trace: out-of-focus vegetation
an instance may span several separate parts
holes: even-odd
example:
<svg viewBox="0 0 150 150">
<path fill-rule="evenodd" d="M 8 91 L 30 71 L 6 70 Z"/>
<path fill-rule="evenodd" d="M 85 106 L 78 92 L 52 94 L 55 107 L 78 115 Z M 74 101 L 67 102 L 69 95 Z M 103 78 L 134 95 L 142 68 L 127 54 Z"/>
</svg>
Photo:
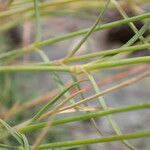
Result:
<svg viewBox="0 0 150 150">
<path fill-rule="evenodd" d="M 148 0 L 129 0 L 125 1 L 121 0 L 26 0 L 1 0 L 0 3 L 0 149 L 38 150 L 47 149 L 78 149 L 80 150 L 91 149 L 88 145 L 105 143 L 106 149 L 110 149 L 109 144 L 111 142 L 120 141 L 122 150 L 124 148 L 132 150 L 138 149 L 137 145 L 130 144 L 130 139 L 148 138 L 150 135 L 150 131 L 133 131 L 126 133 L 122 132 L 122 127 L 118 124 L 113 115 L 124 112 L 130 114 L 130 111 L 144 110 L 149 111 L 150 106 L 150 102 L 138 103 L 129 103 L 128 106 L 124 106 L 113 108 L 107 105 L 105 98 L 108 94 L 140 81 L 150 76 L 150 64 L 149 48 L 150 50 L 149 37 L 150 17 Z M 72 131 L 80 128 L 89 123 L 91 131 L 96 132 L 97 136 L 89 138 L 85 137 L 80 139 L 76 138 Z M 105 117 L 109 123 L 106 125 L 112 127 L 112 134 L 105 133 L 101 128 L 103 125 L 96 122 L 99 117 Z M 100 87 L 105 85 L 105 89 Z"/>
</svg>

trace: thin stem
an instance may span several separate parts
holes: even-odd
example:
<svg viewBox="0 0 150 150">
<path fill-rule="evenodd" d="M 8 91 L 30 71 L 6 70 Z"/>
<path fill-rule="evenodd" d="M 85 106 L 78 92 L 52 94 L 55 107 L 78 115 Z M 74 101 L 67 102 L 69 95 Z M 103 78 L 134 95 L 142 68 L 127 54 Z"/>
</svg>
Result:
<svg viewBox="0 0 150 150">
<path fill-rule="evenodd" d="M 89 30 L 89 29 L 90 28 L 86 29 L 70 33 L 65 35 L 65 36 L 49 39 L 47 40 L 34 43 L 33 44 L 28 46 L 28 47 L 22 49 L 12 50 L 14 51 L 4 53 L 0 55 L 0 60 L 2 63 L 5 59 L 9 59 L 8 58 L 13 56 L 12 60 L 13 59 L 14 59 L 18 57 L 23 55 L 24 53 L 28 53 L 34 51 L 35 51 L 35 47 L 37 47 L 37 48 L 45 46 L 49 44 L 52 44 L 69 39 L 86 34 Z M 150 13 L 146 13 L 141 15 L 136 16 L 126 19 L 119 20 L 114 22 L 109 23 L 99 26 L 98 26 L 94 29 L 94 33 L 95 32 L 102 30 L 111 28 L 125 24 L 131 22 L 140 20 L 145 19 L 150 17 Z"/>
<path fill-rule="evenodd" d="M 123 112 L 127 112 L 135 110 L 144 109 L 149 109 L 150 107 L 150 103 L 142 103 L 144 104 L 139 104 L 127 106 L 122 107 L 118 108 L 108 109 L 110 110 L 105 110 L 97 112 L 88 113 L 86 114 L 82 114 L 75 116 L 68 117 L 60 119 L 54 120 L 52 123 L 53 126 L 60 125 L 72 122 L 83 120 L 87 120 L 91 118 L 101 117 L 111 114 L 119 113 Z M 23 133 L 34 131 L 45 127 L 47 123 L 48 122 L 44 122 L 42 123 L 38 123 L 33 125 L 29 125 L 25 127 L 18 128 L 19 131 Z"/>
<path fill-rule="evenodd" d="M 150 19 L 148 20 L 147 20 L 143 26 L 131 39 L 121 47 L 126 47 L 131 45 L 136 41 L 137 41 L 138 38 L 143 35 L 148 28 L 149 28 L 150 24 Z M 145 41 L 147 41 L 146 38 Z"/>
<path fill-rule="evenodd" d="M 75 54 L 84 43 L 88 38 L 94 30 L 102 18 L 102 17 L 107 9 L 110 2 L 110 0 L 108 0 L 105 6 L 101 12 L 100 13 L 98 17 L 97 18 L 96 22 L 94 24 L 82 39 L 75 47 L 71 52 L 72 53 L 70 53 L 65 57 L 67 58 L 64 58 L 63 62 L 64 62 Z"/>
<path fill-rule="evenodd" d="M 96 130 L 98 134 L 102 136 L 102 133 L 97 124 L 94 118 L 91 118 L 90 120 L 93 126 Z M 74 82 L 77 82 L 78 81 L 76 76 L 72 74 L 73 75 L 71 75 Z M 84 87 L 83 90 L 78 83 L 77 88 L 80 92 L 81 88 L 84 92 L 85 91 Z M 82 99 L 84 99 L 85 98 L 83 93 L 80 94 Z M 83 105 L 88 106 L 88 104 L 86 103 Z M 87 111 L 85 112 L 90 112 L 88 111 Z"/>
<path fill-rule="evenodd" d="M 108 115 L 107 118 L 109 123 L 112 127 L 115 132 L 119 135 L 123 134 L 122 133 L 120 128 L 113 118 L 113 117 L 112 115 Z M 85 73 L 88 77 L 91 82 L 92 85 L 96 93 L 96 94 L 100 93 L 100 90 L 93 76 L 87 72 L 85 70 Z M 108 109 L 107 105 L 103 96 L 99 96 L 98 99 L 100 105 L 102 106 L 103 110 L 108 110 Z M 135 148 L 126 141 L 124 140 L 122 141 L 124 145 L 128 148 L 132 150 L 135 150 L 133 149 Z"/>
<path fill-rule="evenodd" d="M 44 114 L 38 119 L 43 119 L 47 117 L 51 117 L 50 116 L 58 113 L 56 112 L 59 112 L 59 108 L 60 109 L 70 100 L 76 96 L 84 91 L 85 90 L 81 90 L 79 91 L 78 91 L 68 97 L 65 98 L 67 99 L 64 99 L 61 103 L 56 106 L 50 111 L 45 114 Z"/>
<path fill-rule="evenodd" d="M 97 143 L 111 142 L 115 141 L 119 141 L 129 139 L 133 139 L 150 137 L 150 131 L 143 131 L 145 132 L 140 132 L 132 133 L 121 135 L 112 136 L 101 138 L 84 139 L 80 140 L 72 141 L 61 142 L 46 144 L 44 144 L 40 146 L 40 150 L 51 148 L 66 147 L 71 146 L 86 145 Z"/>
<path fill-rule="evenodd" d="M 20 9 L 16 8 L 18 9 L 11 9 L 7 11 L 1 12 L 0 14 L 0 18 L 5 17 L 6 17 L 10 16 L 24 13 L 33 11 L 34 7 L 35 6 L 30 6 L 30 5 L 26 7 L 23 7 L 25 6 L 18 8 Z M 80 1 L 81 0 L 60 0 L 58 1 L 59 0 L 56 1 L 48 2 L 41 5 L 40 6 L 40 7 L 38 8 L 43 9 L 55 6 L 59 6 L 75 2 Z"/>
<path fill-rule="evenodd" d="M 150 76 L 150 72 L 148 71 L 138 76 L 128 80 L 116 85 L 101 92 L 89 97 L 79 101 L 80 102 L 76 102 L 75 104 L 65 107 L 62 109 L 61 108 L 61 112 L 62 110 L 66 110 L 71 108 L 75 108 L 73 107 L 78 106 L 92 100 L 96 98 L 104 95 L 114 91 L 122 88 L 134 83 L 139 81 L 142 80 L 142 79 Z"/>
<path fill-rule="evenodd" d="M 79 61 L 81 60 L 85 60 L 98 57 L 102 56 L 105 57 L 103 56 L 108 56 L 120 53 L 132 52 L 140 50 L 144 50 L 145 49 L 150 48 L 150 44 L 141 44 L 143 45 L 138 45 L 127 47 L 123 47 L 111 50 L 105 50 L 103 51 L 90 54 L 88 54 L 80 56 L 73 57 L 67 60 L 66 63 Z"/>
<path fill-rule="evenodd" d="M 127 65 L 132 65 L 142 63 L 149 63 L 150 61 L 150 56 L 146 56 L 144 57 L 130 58 L 121 60 L 117 60 L 105 62 L 101 63 L 93 64 L 88 63 L 90 64 L 83 65 L 83 68 L 88 71 L 96 70 L 101 69 L 111 68 Z"/>
<path fill-rule="evenodd" d="M 43 114 L 44 113 L 55 103 L 58 99 L 62 96 L 70 89 L 74 86 L 81 82 L 82 82 L 84 81 L 79 81 L 77 82 L 76 82 L 72 84 L 66 88 L 59 94 L 50 101 L 43 107 L 39 110 L 37 114 L 31 119 L 31 122 L 33 122 L 39 119 Z"/>
<path fill-rule="evenodd" d="M 36 41 L 41 41 L 41 29 L 40 16 L 40 12 L 38 3 L 40 3 L 38 1 L 40 0 L 34 0 L 34 5 L 36 20 Z"/>
<path fill-rule="evenodd" d="M 0 144 L 0 148 L 2 148 L 11 149 L 9 150 L 15 149 L 16 150 L 18 148 L 14 146 L 4 145 L 6 144 Z"/>
<path fill-rule="evenodd" d="M 128 17 L 126 13 L 119 4 L 116 0 L 111 0 L 112 2 L 116 7 L 120 13 L 123 17 L 124 19 L 128 18 Z M 141 35 L 140 37 L 138 29 L 136 27 L 133 23 L 134 22 L 130 22 L 129 25 L 134 32 L 134 33 L 138 35 L 140 40 L 144 43 L 148 43 L 146 42 L 145 41 L 145 40 L 143 36 Z"/>
<path fill-rule="evenodd" d="M 149 63 L 150 61 L 150 56 L 144 56 L 146 57 L 131 58 L 120 60 L 111 61 L 100 63 L 95 64 L 91 63 L 89 63 L 84 65 L 80 65 L 64 66 L 65 65 L 59 66 L 46 66 L 28 65 L 22 65 L 4 66 L 0 66 L 0 72 L 37 72 L 44 71 L 51 72 L 55 71 L 60 72 L 68 72 L 75 73 L 80 74 L 78 73 L 83 73 L 83 70 L 90 71 L 96 70 L 103 69 L 111 68 L 124 66 L 127 65 L 131 65 L 143 63 Z"/>
</svg>

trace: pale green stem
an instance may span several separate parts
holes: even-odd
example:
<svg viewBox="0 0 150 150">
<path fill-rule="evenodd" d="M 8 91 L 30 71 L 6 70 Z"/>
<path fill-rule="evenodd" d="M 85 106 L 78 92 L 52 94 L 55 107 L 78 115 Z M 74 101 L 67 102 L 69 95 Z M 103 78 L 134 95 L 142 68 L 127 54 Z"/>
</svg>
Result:
<svg viewBox="0 0 150 150">
<path fill-rule="evenodd" d="M 85 34 L 89 31 L 89 29 L 85 29 L 83 30 L 78 31 L 71 33 L 70 33 L 62 37 L 60 37 L 49 39 L 47 40 L 34 43 L 23 49 L 19 49 L 11 51 L 12 52 L 7 52 L 0 55 L 0 61 L 2 62 L 5 60 L 3 59 L 8 59 L 9 57 L 13 57 L 12 59 L 16 58 L 23 55 L 24 53 L 28 53 L 34 51 L 36 46 L 38 48 L 45 46 L 49 44 L 52 44 L 62 41 Z M 137 21 L 143 19 L 149 18 L 150 17 L 150 13 L 145 13 L 147 14 L 144 14 L 137 16 L 126 19 L 120 20 L 110 23 L 99 26 L 96 27 L 94 31 L 95 32 L 102 30 L 111 28 L 125 24 L 130 22 Z"/>
<path fill-rule="evenodd" d="M 114 130 L 118 135 L 121 135 L 122 133 L 119 127 L 113 118 L 113 116 L 112 115 L 108 115 L 107 118 L 110 124 Z M 87 72 L 85 70 L 85 73 L 88 77 L 91 82 L 91 84 L 92 84 L 94 89 L 96 93 L 96 94 L 100 93 L 100 90 L 97 84 L 96 83 L 96 82 L 93 76 Z M 108 109 L 107 105 L 103 96 L 99 96 L 101 97 L 98 97 L 99 103 L 102 107 L 104 110 L 108 110 Z M 132 150 L 135 150 L 133 149 L 135 148 L 126 141 L 124 140 L 122 141 L 124 145 L 128 148 Z"/>
<path fill-rule="evenodd" d="M 79 56 L 73 57 L 67 60 L 66 63 L 79 61 L 81 60 L 85 60 L 94 58 L 102 56 L 101 57 L 109 56 L 120 53 L 132 52 L 140 50 L 148 49 L 150 48 L 150 44 L 141 44 L 143 45 L 138 45 L 127 47 L 124 46 L 124 47 L 119 48 L 111 50 L 103 50 L 103 51 L 90 54 L 83 55 Z"/>
<path fill-rule="evenodd" d="M 119 141 L 129 139 L 133 139 L 150 137 L 150 131 L 145 131 L 143 132 L 138 132 L 132 133 L 121 135 L 112 136 L 101 138 L 84 139 L 80 140 L 70 141 L 60 142 L 54 143 L 44 144 L 40 146 L 40 150 L 42 150 L 52 148 L 58 148 L 72 146 L 86 145 L 98 143 L 103 143 L 108 142 Z"/>
<path fill-rule="evenodd" d="M 64 62 L 75 54 L 85 42 L 94 30 L 102 18 L 104 14 L 107 9 L 110 2 L 110 0 L 108 0 L 105 7 L 103 9 L 100 13 L 98 17 L 97 18 L 96 22 L 94 24 L 82 39 L 75 47 L 66 57 L 65 59 L 64 57 Z"/>
<path fill-rule="evenodd" d="M 119 60 L 110 61 L 101 63 L 93 64 L 87 64 L 83 66 L 84 69 L 88 71 L 96 70 L 101 69 L 111 68 L 127 65 L 132 65 L 142 63 L 149 63 L 150 61 L 150 56 L 147 56 L 143 57 L 131 58 Z"/>
<path fill-rule="evenodd" d="M 124 19 L 127 19 L 128 17 L 126 13 L 119 4 L 116 0 L 111 0 L 119 11 L 121 15 L 122 15 Z M 129 25 L 131 28 L 135 33 L 136 34 L 138 35 L 140 40 L 144 43 L 146 43 L 144 37 L 139 35 L 138 30 L 134 24 L 132 23 L 134 22 L 130 22 Z"/>
<path fill-rule="evenodd" d="M 36 19 L 36 41 L 41 41 L 41 29 L 40 16 L 40 12 L 38 3 L 40 3 L 38 1 L 40 0 L 34 0 L 34 7 Z"/>
<path fill-rule="evenodd" d="M 144 104 L 139 104 L 128 106 L 121 107 L 119 108 L 115 108 L 107 110 L 105 110 L 97 112 L 93 112 L 85 114 L 82 114 L 75 116 L 68 117 L 60 119 L 54 120 L 51 125 L 55 126 L 56 125 L 60 125 L 68 123 L 82 120 L 86 120 L 92 118 L 101 117 L 111 114 L 119 113 L 123 112 L 127 112 L 140 109 L 147 109 L 145 108 L 149 109 L 150 107 L 150 103 L 142 103 Z M 48 122 L 42 122 L 44 123 L 39 123 L 32 125 L 28 125 L 30 126 L 23 127 L 19 129 L 17 129 L 23 133 L 34 131 L 45 127 L 47 123 Z"/>
</svg>

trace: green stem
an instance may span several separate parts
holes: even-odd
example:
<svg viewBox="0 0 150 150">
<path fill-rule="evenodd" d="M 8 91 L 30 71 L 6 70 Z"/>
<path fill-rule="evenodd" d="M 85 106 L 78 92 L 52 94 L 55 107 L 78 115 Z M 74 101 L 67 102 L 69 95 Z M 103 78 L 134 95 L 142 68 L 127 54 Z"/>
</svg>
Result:
<svg viewBox="0 0 150 150">
<path fill-rule="evenodd" d="M 150 19 L 148 19 L 143 26 L 137 33 L 138 34 L 136 34 L 126 43 L 121 47 L 126 47 L 131 45 L 136 41 L 138 41 L 136 40 L 140 37 L 138 36 L 141 36 L 145 33 L 146 29 L 147 31 L 150 25 Z M 145 38 L 146 43 L 148 43 L 146 39 Z"/>
<path fill-rule="evenodd" d="M 118 67 L 126 65 L 130 65 L 142 63 L 149 63 L 150 61 L 150 56 L 146 56 L 144 57 L 130 58 L 122 60 L 118 60 L 106 62 L 94 64 L 93 63 L 89 63 L 84 65 L 80 65 L 66 66 L 47 66 L 29 65 L 24 65 L 4 66 L 0 66 L 0 73 L 3 72 L 35 72 L 46 71 L 51 72 L 55 71 L 62 72 L 82 73 L 83 73 L 83 70 L 89 71 L 101 69 L 104 69 Z"/>
<path fill-rule="evenodd" d="M 73 57 L 67 60 L 66 63 L 71 62 L 75 62 L 77 61 L 89 59 L 102 56 L 105 57 L 103 56 L 107 56 L 120 53 L 132 52 L 140 50 L 142 50 L 150 48 L 150 44 L 141 44 L 143 45 L 139 45 L 128 47 L 123 47 L 111 50 L 103 51 L 90 54 L 79 56 Z"/>
<path fill-rule="evenodd" d="M 0 72 L 20 72 L 24 71 L 22 72 L 30 71 L 28 72 L 41 71 L 47 71 L 51 72 L 55 71 L 64 72 L 70 72 L 71 70 L 71 68 L 67 66 L 41 66 L 43 67 L 39 66 L 34 66 L 28 65 L 30 66 L 21 65 L 23 66 L 19 65 L 21 66 L 0 66 Z"/>
<path fill-rule="evenodd" d="M 70 33 L 64 36 L 50 39 L 47 40 L 34 43 L 33 44 L 28 46 L 27 48 L 14 50 L 10 52 L 5 53 L 0 55 L 0 61 L 4 61 L 2 60 L 10 57 L 13 55 L 14 56 L 13 59 L 18 57 L 24 54 L 24 53 L 28 53 L 34 51 L 36 46 L 37 48 L 45 46 L 49 44 L 52 44 L 62 41 L 73 38 L 74 37 L 80 36 L 87 33 L 89 30 L 89 28 L 82 30 L 76 32 Z M 141 15 L 136 16 L 126 19 L 119 20 L 114 22 L 105 24 L 100 26 L 98 26 L 94 29 L 94 33 L 95 32 L 106 29 L 112 28 L 118 26 L 120 26 L 127 23 L 136 21 L 148 18 L 150 17 L 150 13 L 146 13 Z"/>
<path fill-rule="evenodd" d="M 0 144 L 0 148 L 2 148 L 11 149 L 9 150 L 15 149 L 16 150 L 18 148 L 14 146 L 4 145 L 6 144 Z"/>
<path fill-rule="evenodd" d="M 132 22 L 148 18 L 150 17 L 150 13 L 147 13 L 140 15 L 129 18 L 116 21 L 102 25 L 96 27 L 93 32 L 95 32 L 106 29 L 112 28 L 118 26 L 120 26 L 126 24 L 130 22 Z M 71 33 L 68 34 L 62 37 L 58 37 L 56 38 L 50 39 L 36 43 L 36 46 L 39 47 L 54 43 L 55 43 L 66 40 L 67 39 L 74 38 L 72 37 L 80 36 L 87 33 L 88 32 L 90 28 L 88 28 L 83 30 L 82 30 Z"/>
<path fill-rule="evenodd" d="M 111 0 L 112 2 L 116 7 L 120 13 L 123 17 L 125 19 L 129 18 L 128 17 L 126 13 L 119 4 L 116 0 Z M 140 36 L 139 32 L 135 25 L 134 26 L 133 22 L 131 22 L 128 24 L 130 27 L 134 32 L 134 33 L 138 35 L 140 40 L 144 43 L 148 43 L 146 42 L 145 41 L 145 40 L 143 36 L 142 35 Z"/>
<path fill-rule="evenodd" d="M 105 116 L 107 117 L 109 124 L 112 126 L 113 130 L 117 133 L 115 134 L 121 135 L 122 133 L 120 128 L 113 118 L 113 117 L 114 116 L 110 115 Z M 85 73 L 88 77 L 91 82 L 91 83 L 93 86 L 96 93 L 96 94 L 100 93 L 100 90 L 93 76 L 87 72 L 85 70 Z M 108 108 L 104 98 L 103 96 L 99 96 L 98 99 L 100 105 L 102 106 L 103 110 L 107 110 L 110 108 Z M 123 140 L 122 142 L 125 146 L 131 150 L 134 150 L 134 147 L 127 142 L 128 141 Z"/>
<path fill-rule="evenodd" d="M 110 109 L 103 111 L 95 112 L 84 114 L 79 115 L 75 116 L 68 117 L 66 118 L 60 119 L 53 121 L 51 125 L 56 126 L 54 125 L 59 125 L 68 123 L 82 120 L 87 120 L 87 119 L 99 117 L 106 116 L 106 115 L 118 113 L 131 111 L 141 109 L 147 109 L 145 108 L 149 109 L 150 107 L 150 103 L 142 103 L 144 104 L 139 104 L 130 106 L 122 107 L 118 108 Z M 47 122 L 42 122 L 44 123 L 40 123 L 32 125 L 27 126 L 20 129 L 19 128 L 20 132 L 24 133 L 29 132 L 36 130 L 37 130 L 46 126 Z"/>
<path fill-rule="evenodd" d="M 79 49 L 85 42 L 92 33 L 102 18 L 104 14 L 107 9 L 110 2 L 110 0 L 107 0 L 107 2 L 105 6 L 102 11 L 101 11 L 94 24 L 93 25 L 82 39 L 75 47 L 71 52 L 72 53 L 69 53 L 66 57 L 65 59 L 64 57 L 64 62 L 75 54 Z"/>
<path fill-rule="evenodd" d="M 34 0 L 34 5 L 36 20 L 36 41 L 40 41 L 41 39 L 41 30 L 40 17 L 40 13 L 38 4 L 38 0 Z"/>
<path fill-rule="evenodd" d="M 7 11 L 1 12 L 0 14 L 0 18 L 5 17 L 6 17 L 10 16 L 24 13 L 29 12 L 34 10 L 34 6 L 30 6 L 30 5 L 26 7 L 24 7 L 24 6 L 20 8 L 20 7 L 16 9 L 15 7 L 15 9 L 11 9 Z M 48 2 L 40 5 L 39 8 L 42 9 L 49 8 L 47 7 L 59 6 L 70 3 L 80 1 L 82 0 L 60 0 L 58 1 Z"/>
<path fill-rule="evenodd" d="M 46 144 L 44 144 L 40 146 L 40 150 L 45 149 L 62 147 L 75 146 L 82 145 L 86 145 L 98 143 L 110 142 L 123 140 L 130 139 L 134 139 L 146 137 L 150 137 L 150 131 L 146 131 L 144 132 L 139 132 L 126 134 L 122 135 L 112 136 L 101 138 L 84 139 L 80 140 L 70 141 L 61 142 Z"/>
<path fill-rule="evenodd" d="M 116 60 L 107 62 L 94 64 L 90 64 L 90 63 L 83 66 L 84 69 L 88 71 L 96 70 L 101 69 L 111 68 L 116 67 L 127 65 L 130 65 L 142 63 L 149 63 L 150 61 L 150 56 L 146 56 L 144 57 L 130 58 L 122 60 Z"/>
<path fill-rule="evenodd" d="M 33 122 L 39 119 L 41 117 L 39 116 L 43 116 L 41 115 L 48 110 L 49 109 L 50 109 L 53 104 L 62 96 L 70 89 L 75 86 L 81 82 L 83 81 L 79 81 L 77 82 L 76 82 L 72 84 L 68 87 L 66 88 L 59 94 L 51 100 L 43 107 L 39 110 L 35 116 L 31 119 L 31 122 Z"/>
</svg>

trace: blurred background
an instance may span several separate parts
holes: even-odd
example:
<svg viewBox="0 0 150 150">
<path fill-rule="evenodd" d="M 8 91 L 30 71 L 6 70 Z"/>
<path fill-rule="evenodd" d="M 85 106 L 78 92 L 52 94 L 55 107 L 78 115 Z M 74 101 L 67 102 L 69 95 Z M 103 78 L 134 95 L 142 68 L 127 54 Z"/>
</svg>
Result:
<svg viewBox="0 0 150 150">
<path fill-rule="evenodd" d="M 15 125 L 29 118 L 29 116 L 33 116 L 42 105 L 51 98 L 51 92 L 58 87 L 57 83 L 53 80 L 52 74 L 45 72 L 36 72 L 34 73 L 0 73 L 0 117 L 5 119 L 10 125 Z M 99 10 L 103 8 L 105 3 L 102 1 L 84 1 L 80 3 L 76 2 L 62 5 L 55 7 L 47 7 L 40 10 L 41 20 L 41 26 L 42 40 L 63 36 L 63 35 L 83 29 L 87 28 L 92 26 L 98 16 Z M 24 12 L 20 14 L 9 15 L 8 17 L 1 17 L 1 14 L 9 9 L 13 11 L 15 10 L 27 8 L 34 5 L 32 1 L 19 1 L 15 0 L 9 8 L 6 4 L 6 1 L 1 0 L 0 3 L 0 54 L 14 50 L 21 47 L 25 47 L 35 41 L 35 24 L 34 11 Z M 129 39 L 133 37 L 134 33 L 128 25 L 121 26 L 106 30 L 96 32 L 92 34 L 81 48 L 77 55 L 116 48 L 117 48 L 126 43 Z M 108 106 L 113 107 L 125 106 L 149 101 L 150 95 L 150 81 L 147 77 L 146 79 L 115 92 L 109 94 L 104 97 Z M 67 124 L 60 128 L 59 126 L 53 127 L 49 130 L 49 134 L 45 142 L 52 142 L 85 138 L 99 137 L 99 136 L 89 121 L 80 121 L 82 122 L 71 123 Z M 136 111 L 118 114 L 113 116 L 124 134 L 125 133 L 137 131 L 141 131 L 150 129 L 150 111 L 144 110 Z M 148 68 L 148 65 L 144 64 L 136 67 L 126 67 L 122 69 L 108 70 L 96 72 L 94 75 L 97 82 L 99 83 L 101 90 L 105 89 L 123 81 L 143 71 Z M 41 48 L 49 59 L 52 60 L 63 58 L 75 47 L 76 43 L 81 40 L 82 36 L 80 36 L 54 44 L 50 44 Z M 120 1 L 125 11 L 129 17 L 131 17 L 141 13 L 149 12 L 150 8 L 148 1 L 137 1 L 136 6 L 129 5 L 130 2 Z M 79 148 L 82 150 L 121 150 L 125 149 L 121 142 L 111 142 L 113 143 L 96 144 Z M 121 19 L 123 18 L 114 6 L 110 5 L 104 16 L 100 23 L 101 24 L 107 23 Z M 28 53 L 17 59 L 13 63 L 34 63 L 43 61 L 38 51 L 32 53 Z M 114 133 L 106 118 L 101 118 L 96 120 L 104 136 L 105 135 L 113 135 Z M 131 140 L 130 143 L 136 146 L 138 150 L 149 150 L 150 148 L 149 139 L 140 139 L 136 140 Z M 135 53 L 129 54 L 124 57 L 134 57 L 150 55 L 148 49 L 143 51 L 139 51 Z M 61 73 L 57 75 L 63 80 L 64 84 L 72 80 L 69 74 Z M 32 143 L 39 132 L 37 132 L 27 135 Z M 142 20 L 135 23 L 138 30 L 143 26 Z M 86 92 L 86 97 L 94 93 L 94 91 L 90 90 Z M 40 102 L 38 106 L 32 106 L 32 101 Z M 149 30 L 144 33 L 145 38 L 149 36 Z M 93 106 L 98 105 L 94 102 L 88 103 Z M 48 1 L 44 0 L 39 3 L 50 2 Z M 90 86 L 87 84 L 83 85 L 83 87 Z M 61 115 L 58 117 L 69 116 L 67 115 Z M 110 76 L 115 78 L 109 80 Z M 19 107 L 24 108 L 22 112 Z M 16 141 L 11 140 L 13 144 Z M 15 115 L 16 108 L 18 111 Z"/>
</svg>

